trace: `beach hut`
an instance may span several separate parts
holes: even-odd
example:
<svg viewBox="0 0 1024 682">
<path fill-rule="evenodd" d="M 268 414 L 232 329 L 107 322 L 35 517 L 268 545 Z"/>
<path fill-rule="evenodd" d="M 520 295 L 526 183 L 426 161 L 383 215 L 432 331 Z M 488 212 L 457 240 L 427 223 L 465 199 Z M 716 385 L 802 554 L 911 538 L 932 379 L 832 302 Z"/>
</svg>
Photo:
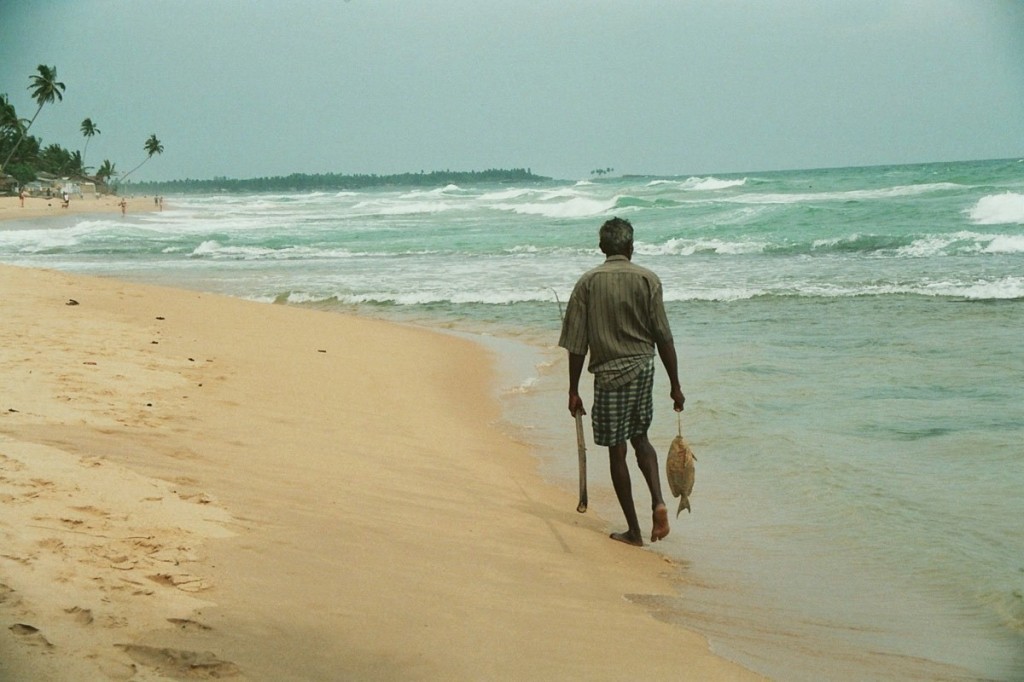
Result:
<svg viewBox="0 0 1024 682">
<path fill-rule="evenodd" d="M 44 171 L 36 172 L 36 181 L 43 185 L 42 195 L 50 196 L 58 196 L 62 193 L 63 181 L 58 176 Z"/>
</svg>

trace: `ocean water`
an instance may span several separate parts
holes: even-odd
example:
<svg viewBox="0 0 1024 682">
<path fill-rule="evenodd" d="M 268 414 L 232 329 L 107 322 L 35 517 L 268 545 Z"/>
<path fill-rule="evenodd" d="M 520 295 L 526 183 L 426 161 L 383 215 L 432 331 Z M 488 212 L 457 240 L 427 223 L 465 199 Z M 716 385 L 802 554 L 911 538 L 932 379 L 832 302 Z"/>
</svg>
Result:
<svg viewBox="0 0 1024 682">
<path fill-rule="evenodd" d="M 473 334 L 501 359 L 501 395 L 509 434 L 535 445 L 545 477 L 575 490 L 575 433 L 565 405 L 566 370 L 563 352 L 556 348 L 560 312 L 579 274 L 603 260 L 596 246 L 599 223 L 614 214 L 631 219 L 637 231 L 635 261 L 661 274 L 688 403 L 680 424 L 699 458 L 692 513 L 675 520 L 672 535 L 655 549 L 674 558 L 680 584 L 675 598 L 630 597 L 657 617 L 702 631 L 717 652 L 783 680 L 1024 680 L 1024 160 L 1013 160 L 705 176 L 631 177 L 509 185 L 287 194 L 168 196 L 163 213 L 0 224 L 0 261 L 211 291 L 264 301 L 369 315 Z M 621 523 L 601 451 L 590 446 L 591 507 L 617 529 Z M 679 427 L 660 373 L 652 439 L 662 455 Z M 635 472 L 636 499 L 646 498 Z"/>
</svg>

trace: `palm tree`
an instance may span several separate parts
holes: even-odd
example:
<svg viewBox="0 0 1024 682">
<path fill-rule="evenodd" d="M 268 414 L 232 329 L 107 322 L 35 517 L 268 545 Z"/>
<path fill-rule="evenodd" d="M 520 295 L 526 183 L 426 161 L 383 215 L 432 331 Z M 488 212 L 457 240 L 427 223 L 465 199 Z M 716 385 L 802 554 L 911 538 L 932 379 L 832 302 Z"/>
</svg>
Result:
<svg viewBox="0 0 1024 682">
<path fill-rule="evenodd" d="M 6 94 L 0 94 L 0 134 L 4 134 L 11 130 L 15 130 L 20 129 L 20 121 L 17 117 L 16 111 L 13 105 L 9 102 Z"/>
<path fill-rule="evenodd" d="M 57 175 L 81 175 L 83 171 L 80 151 L 71 152 L 57 144 L 50 144 L 39 152 L 38 159 L 40 169 Z"/>
<path fill-rule="evenodd" d="M 67 167 L 67 171 L 72 174 L 79 176 L 86 176 L 88 169 L 85 167 L 83 158 L 81 152 L 76 150 L 70 154 L 69 163 Z"/>
<path fill-rule="evenodd" d="M 38 75 L 31 76 L 32 84 L 29 88 L 32 92 L 33 99 L 37 102 L 38 108 L 30 121 L 21 131 L 18 140 L 0 166 L 0 171 L 4 168 L 29 130 L 45 104 L 63 100 L 64 83 L 56 81 L 57 76 L 56 67 L 50 67 L 42 64 L 37 66 Z"/>
<path fill-rule="evenodd" d="M 82 153 L 83 164 L 84 166 L 84 158 L 88 148 L 89 143 L 92 137 L 101 133 L 97 126 L 92 122 L 91 118 L 85 118 L 81 124 L 81 132 L 86 138 L 86 146 Z"/>
<path fill-rule="evenodd" d="M 4 148 L 9 144 L 9 140 L 13 140 L 16 136 L 20 135 L 22 124 L 18 117 L 14 106 L 9 102 L 6 94 L 0 94 L 0 148 Z"/>
<path fill-rule="evenodd" d="M 156 138 L 155 134 L 152 134 L 147 140 L 144 146 L 148 155 L 147 160 L 155 154 L 159 154 L 163 152 L 163 144 Z"/>
<path fill-rule="evenodd" d="M 100 166 L 96 173 L 96 177 L 106 183 L 116 174 L 115 164 L 111 163 L 110 161 L 105 159 Z"/>
<path fill-rule="evenodd" d="M 135 167 L 121 176 L 122 181 L 145 163 L 156 154 L 159 154 L 163 152 L 163 146 L 153 133 L 146 141 L 144 147 L 147 153 L 147 157 Z"/>
</svg>

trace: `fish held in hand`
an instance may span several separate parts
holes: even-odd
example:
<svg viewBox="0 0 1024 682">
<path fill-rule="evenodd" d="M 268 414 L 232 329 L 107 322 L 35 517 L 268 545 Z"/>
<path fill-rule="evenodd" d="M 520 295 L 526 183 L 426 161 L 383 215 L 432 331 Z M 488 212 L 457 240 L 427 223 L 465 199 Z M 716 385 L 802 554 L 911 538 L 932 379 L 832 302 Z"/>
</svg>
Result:
<svg viewBox="0 0 1024 682">
<path fill-rule="evenodd" d="M 696 458 L 691 449 L 682 436 L 678 435 L 672 441 L 666 461 L 666 470 L 669 486 L 673 497 L 680 497 L 677 515 L 685 508 L 688 512 L 691 511 L 689 497 L 693 489 L 695 480 L 695 464 Z"/>
</svg>

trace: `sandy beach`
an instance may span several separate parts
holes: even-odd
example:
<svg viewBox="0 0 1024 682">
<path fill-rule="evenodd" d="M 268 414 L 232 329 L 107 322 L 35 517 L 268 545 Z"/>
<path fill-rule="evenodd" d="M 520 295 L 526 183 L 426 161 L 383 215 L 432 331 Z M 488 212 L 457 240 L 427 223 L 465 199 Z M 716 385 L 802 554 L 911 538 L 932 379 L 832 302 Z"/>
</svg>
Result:
<svg viewBox="0 0 1024 682">
<path fill-rule="evenodd" d="M 647 605 L 673 592 L 681 570 L 655 551 L 627 547 L 606 537 L 617 521 L 576 513 L 574 496 L 542 480 L 532 452 L 498 430 L 499 408 L 492 391 L 496 360 L 473 342 L 429 330 L 322 312 L 55 272 L 0 265 L 0 646 L 0 680 L 168 679 L 337 680 L 628 679 L 748 680 L 761 678 L 711 653 L 703 637 L 658 619 Z M 0 217 L 45 209 L 1 203 Z M 595 454 L 591 476 L 607 475 Z"/>
<path fill-rule="evenodd" d="M 19 197 L 0 197 L 0 221 L 11 220 L 28 220 L 38 218 L 57 217 L 65 215 L 84 213 L 94 213 L 117 214 L 121 212 L 120 202 L 122 197 L 110 195 L 91 196 L 87 195 L 81 198 L 75 195 L 70 198 L 69 208 L 63 208 L 60 196 L 48 198 L 42 197 L 26 197 L 23 206 Z M 159 206 L 154 204 L 153 197 L 127 197 L 125 210 L 126 214 L 159 210 Z"/>
</svg>

